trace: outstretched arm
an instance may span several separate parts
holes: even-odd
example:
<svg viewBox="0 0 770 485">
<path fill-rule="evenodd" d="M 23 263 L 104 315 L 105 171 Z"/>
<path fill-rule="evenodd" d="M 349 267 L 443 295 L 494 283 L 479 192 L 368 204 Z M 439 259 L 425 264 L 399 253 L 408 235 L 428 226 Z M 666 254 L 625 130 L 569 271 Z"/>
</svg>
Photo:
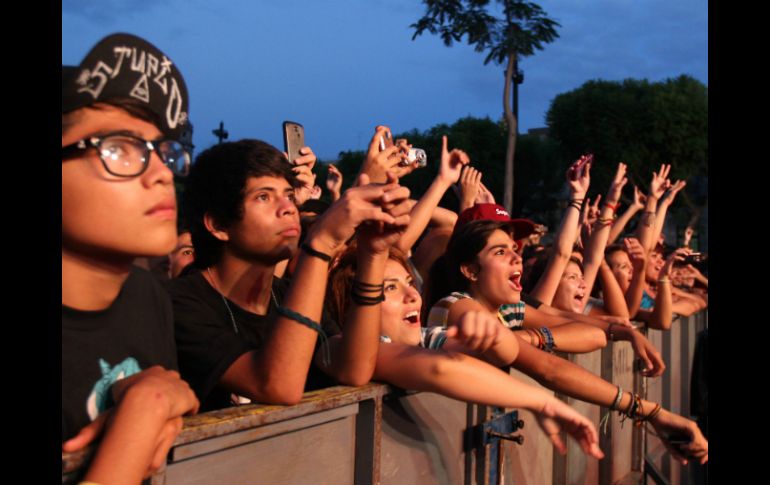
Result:
<svg viewBox="0 0 770 485">
<path fill-rule="evenodd" d="M 611 316 L 588 316 L 562 310 L 543 304 L 537 309 L 541 312 L 567 319 L 574 319 L 598 328 L 605 332 L 607 341 L 627 341 L 631 344 L 635 354 L 644 362 L 645 368 L 642 374 L 648 377 L 658 377 L 665 371 L 665 365 L 660 354 L 644 335 L 632 327 L 627 319 Z M 527 305 L 527 313 L 531 307 Z"/>
<path fill-rule="evenodd" d="M 462 353 L 439 350 L 430 350 L 394 343 L 380 344 L 374 379 L 388 382 L 402 388 L 438 393 L 458 400 L 496 406 L 525 408 L 538 414 L 538 422 L 557 448 L 563 453 L 567 450 L 557 433 L 560 425 L 577 440 L 586 453 L 597 458 L 604 457 L 598 446 L 598 436 L 594 427 L 588 420 L 542 389 L 522 383 L 504 372 L 486 363 Z"/>
<path fill-rule="evenodd" d="M 579 365 L 538 350 L 522 343 L 516 360 L 512 366 L 532 377 L 548 388 L 581 400 L 609 408 L 618 396 L 618 387 L 587 371 Z M 699 459 L 703 464 L 708 458 L 708 443 L 702 435 L 694 422 L 680 416 L 662 410 L 650 421 L 661 435 L 684 434 L 691 438 L 687 451 Z M 640 416 L 649 416 L 657 406 L 653 403 L 642 399 Z M 630 393 L 624 392 L 617 407 L 624 410 L 630 407 L 632 397 Z M 679 462 L 686 463 L 686 459 L 667 443 L 666 444 Z"/>
</svg>

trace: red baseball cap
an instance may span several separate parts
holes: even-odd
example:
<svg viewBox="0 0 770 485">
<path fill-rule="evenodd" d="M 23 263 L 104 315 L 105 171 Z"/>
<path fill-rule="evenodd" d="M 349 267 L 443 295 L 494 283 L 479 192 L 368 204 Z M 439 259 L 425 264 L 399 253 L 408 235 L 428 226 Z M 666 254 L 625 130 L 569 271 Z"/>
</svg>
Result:
<svg viewBox="0 0 770 485">
<path fill-rule="evenodd" d="M 477 220 L 490 220 L 509 223 L 512 227 L 514 236 L 518 245 L 521 246 L 520 242 L 528 237 L 535 232 L 536 225 L 533 221 L 526 219 L 512 219 L 506 209 L 498 204 L 484 203 L 479 203 L 463 211 L 459 216 L 455 225 L 455 230 L 469 222 Z"/>
</svg>

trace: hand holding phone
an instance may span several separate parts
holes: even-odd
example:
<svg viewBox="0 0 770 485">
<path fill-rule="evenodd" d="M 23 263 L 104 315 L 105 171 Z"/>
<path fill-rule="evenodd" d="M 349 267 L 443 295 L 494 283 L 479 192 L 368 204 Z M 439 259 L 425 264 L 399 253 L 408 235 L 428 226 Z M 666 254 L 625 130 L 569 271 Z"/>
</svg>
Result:
<svg viewBox="0 0 770 485">
<path fill-rule="evenodd" d="M 568 169 L 568 176 L 570 180 L 574 181 L 578 179 L 580 171 L 585 164 L 592 162 L 593 158 L 593 154 L 587 154 L 582 156 Z"/>
<path fill-rule="evenodd" d="M 387 128 L 381 136 L 380 134 L 379 143 L 380 151 L 383 151 L 388 148 L 394 145 L 391 131 Z"/>
</svg>

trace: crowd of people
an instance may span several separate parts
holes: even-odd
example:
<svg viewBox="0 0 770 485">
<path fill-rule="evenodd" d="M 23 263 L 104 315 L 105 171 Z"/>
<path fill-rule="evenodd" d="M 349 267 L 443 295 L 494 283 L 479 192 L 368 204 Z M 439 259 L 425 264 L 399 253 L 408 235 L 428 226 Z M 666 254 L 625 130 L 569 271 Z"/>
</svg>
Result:
<svg viewBox="0 0 770 485">
<path fill-rule="evenodd" d="M 381 140 L 391 135 L 387 126 L 377 126 L 354 186 L 342 192 L 342 174 L 332 166 L 325 184 L 331 203 L 323 202 L 313 170 L 317 157 L 306 146 L 292 165 L 282 151 L 255 138 L 223 143 L 204 150 L 193 163 L 179 138 L 189 122 L 187 89 L 177 66 L 154 45 L 126 33 L 104 37 L 77 67 L 62 66 L 62 451 L 73 452 L 99 441 L 83 480 L 92 483 L 137 483 L 161 467 L 187 415 L 247 403 L 296 404 L 306 391 L 339 384 L 358 386 L 373 380 L 475 403 L 531 410 L 557 450 L 566 451 L 560 432 L 570 434 L 588 455 L 602 459 L 598 433 L 591 421 L 548 392 L 511 377 L 511 367 L 529 375 L 551 390 L 608 408 L 640 424 L 648 423 L 678 461 L 708 461 L 708 443 L 697 425 L 554 354 L 592 352 L 615 340 L 629 341 L 647 377 L 659 377 L 667 370 L 659 352 L 631 322 L 665 330 L 676 324 L 675 315 L 689 315 L 708 307 L 708 280 L 688 246 L 668 247 L 661 237 L 666 212 L 685 183 L 668 180 L 668 164 L 652 175 L 645 195 L 635 186 L 633 203 L 617 218 L 628 169 L 621 162 L 603 199 L 585 200 L 591 183 L 592 156 L 580 157 L 565 172 L 569 198 L 551 245 L 542 245 L 544 228 L 530 220 L 514 219 L 496 202 L 467 154 L 443 139 L 438 175 L 418 200 L 398 181 L 419 166 L 408 161 L 408 139 L 383 148 Z M 451 187 L 461 201 L 459 214 L 438 206 Z M 155 274 L 136 267 L 137 257 L 166 261 Z M 174 177 L 185 177 L 184 197 L 175 198 Z M 641 211 L 634 234 L 625 234 L 626 225 Z M 184 205 L 185 224 L 177 223 L 178 204 Z"/>
</svg>

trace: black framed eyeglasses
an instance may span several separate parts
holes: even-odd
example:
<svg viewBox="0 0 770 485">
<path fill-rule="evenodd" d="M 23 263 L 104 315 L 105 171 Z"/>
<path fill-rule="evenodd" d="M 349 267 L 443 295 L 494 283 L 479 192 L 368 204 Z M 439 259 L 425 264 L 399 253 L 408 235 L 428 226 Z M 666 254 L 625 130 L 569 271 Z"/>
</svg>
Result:
<svg viewBox="0 0 770 485">
<path fill-rule="evenodd" d="M 181 143 L 175 140 L 160 140 L 150 141 L 128 134 L 116 133 L 97 137 L 89 137 L 72 144 L 62 147 L 62 157 L 67 158 L 78 152 L 92 147 L 96 149 L 100 159 L 107 172 L 118 177 L 134 177 L 140 175 L 146 170 L 150 160 L 151 152 L 155 151 L 163 161 L 175 175 L 184 176 L 188 175 L 190 164 L 190 155 Z"/>
</svg>

